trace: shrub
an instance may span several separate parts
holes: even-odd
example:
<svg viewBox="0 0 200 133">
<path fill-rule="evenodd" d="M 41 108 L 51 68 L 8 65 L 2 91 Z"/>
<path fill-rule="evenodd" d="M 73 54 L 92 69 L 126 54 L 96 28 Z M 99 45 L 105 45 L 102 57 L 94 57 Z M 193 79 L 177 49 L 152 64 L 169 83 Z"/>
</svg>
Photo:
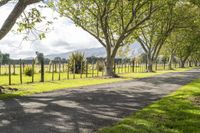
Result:
<svg viewBox="0 0 200 133">
<path fill-rule="evenodd" d="M 83 74 L 85 71 L 85 67 L 86 69 L 85 64 L 85 57 L 83 53 L 79 52 L 76 52 L 72 53 L 72 54 L 69 58 L 68 64 L 69 62 L 69 68 L 72 73 L 75 72 L 76 74 L 80 74 L 81 72 L 81 64 L 82 66 L 82 70 Z"/>
<path fill-rule="evenodd" d="M 102 72 L 104 70 L 105 66 L 104 62 L 102 61 L 97 61 L 96 66 L 96 68 L 97 70 Z"/>
<path fill-rule="evenodd" d="M 26 76 L 32 76 L 33 72 L 33 69 L 30 67 L 26 67 L 24 72 Z"/>
</svg>

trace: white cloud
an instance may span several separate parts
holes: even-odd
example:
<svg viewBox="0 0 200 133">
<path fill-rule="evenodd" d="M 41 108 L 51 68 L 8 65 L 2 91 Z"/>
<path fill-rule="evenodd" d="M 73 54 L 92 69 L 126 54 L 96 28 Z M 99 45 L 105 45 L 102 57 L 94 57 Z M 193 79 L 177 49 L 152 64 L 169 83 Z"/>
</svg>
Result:
<svg viewBox="0 0 200 133">
<path fill-rule="evenodd" d="M 32 56 L 35 56 L 35 51 L 39 51 L 44 53 L 45 55 L 50 54 L 54 54 L 66 52 L 73 50 L 80 49 L 97 47 L 101 47 L 97 40 L 96 40 L 90 35 L 86 32 L 80 28 L 75 26 L 69 19 L 62 17 L 62 18 L 55 12 L 50 9 L 45 8 L 41 10 L 42 14 L 47 17 L 47 20 L 56 17 L 59 19 L 54 20 L 53 26 L 53 30 L 49 33 L 46 34 L 46 38 L 45 39 L 32 42 L 25 42 L 21 43 L 23 37 L 24 36 L 15 34 L 11 31 L 4 39 L 0 40 L 0 50 L 3 52 L 10 53 L 12 59 L 13 58 L 24 58 Z M 1 26 L 8 15 L 11 11 L 14 5 L 12 4 L 7 4 L 7 5 L 0 8 L 0 15 L 1 17 L 0 22 L 0 26 Z M 33 5 L 36 6 L 38 5 Z"/>
</svg>

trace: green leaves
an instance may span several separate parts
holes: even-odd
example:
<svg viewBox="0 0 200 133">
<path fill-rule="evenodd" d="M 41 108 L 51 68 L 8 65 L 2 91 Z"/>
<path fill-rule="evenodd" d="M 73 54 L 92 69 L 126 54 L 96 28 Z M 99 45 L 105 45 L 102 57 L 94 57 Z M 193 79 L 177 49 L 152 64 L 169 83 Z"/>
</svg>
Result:
<svg viewBox="0 0 200 133">
<path fill-rule="evenodd" d="M 41 40 L 45 38 L 46 38 L 46 37 L 45 33 L 41 33 L 40 35 L 39 33 L 39 39 Z"/>
<path fill-rule="evenodd" d="M 19 32 L 23 32 L 25 30 L 30 29 L 30 30 L 34 28 L 36 24 L 42 22 L 43 18 L 44 19 L 46 18 L 43 16 L 41 16 L 41 14 L 38 9 L 34 8 L 33 8 L 28 12 L 23 14 L 22 20 L 18 23 L 16 24 L 18 24 L 18 28 L 17 31 Z"/>
</svg>

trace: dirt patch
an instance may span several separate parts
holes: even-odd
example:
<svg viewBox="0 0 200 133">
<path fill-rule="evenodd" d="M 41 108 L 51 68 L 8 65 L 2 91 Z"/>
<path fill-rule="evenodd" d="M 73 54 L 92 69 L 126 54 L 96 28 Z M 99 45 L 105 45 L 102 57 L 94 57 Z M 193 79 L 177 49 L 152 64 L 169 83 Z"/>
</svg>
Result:
<svg viewBox="0 0 200 133">
<path fill-rule="evenodd" d="M 200 106 L 200 96 L 196 96 L 191 98 L 190 99 L 194 105 Z"/>
</svg>

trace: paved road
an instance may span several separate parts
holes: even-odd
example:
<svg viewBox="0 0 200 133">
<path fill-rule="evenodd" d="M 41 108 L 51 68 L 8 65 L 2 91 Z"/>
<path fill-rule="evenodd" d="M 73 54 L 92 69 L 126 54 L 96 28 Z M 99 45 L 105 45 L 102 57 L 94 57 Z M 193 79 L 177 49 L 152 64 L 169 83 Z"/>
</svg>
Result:
<svg viewBox="0 0 200 133">
<path fill-rule="evenodd" d="M 191 71 L 186 72 L 174 73 L 170 73 L 153 77 L 129 81 L 103 85 L 99 85 L 74 89 L 69 89 L 58 91 L 40 94 L 8 100 L 0 101 L 0 133 L 89 133 L 93 132 L 99 128 L 110 125 L 118 121 L 123 117 L 128 115 L 142 108 L 168 94 L 174 91 L 181 86 L 190 82 L 196 78 L 200 78 L 200 70 L 196 69 Z"/>
</svg>

